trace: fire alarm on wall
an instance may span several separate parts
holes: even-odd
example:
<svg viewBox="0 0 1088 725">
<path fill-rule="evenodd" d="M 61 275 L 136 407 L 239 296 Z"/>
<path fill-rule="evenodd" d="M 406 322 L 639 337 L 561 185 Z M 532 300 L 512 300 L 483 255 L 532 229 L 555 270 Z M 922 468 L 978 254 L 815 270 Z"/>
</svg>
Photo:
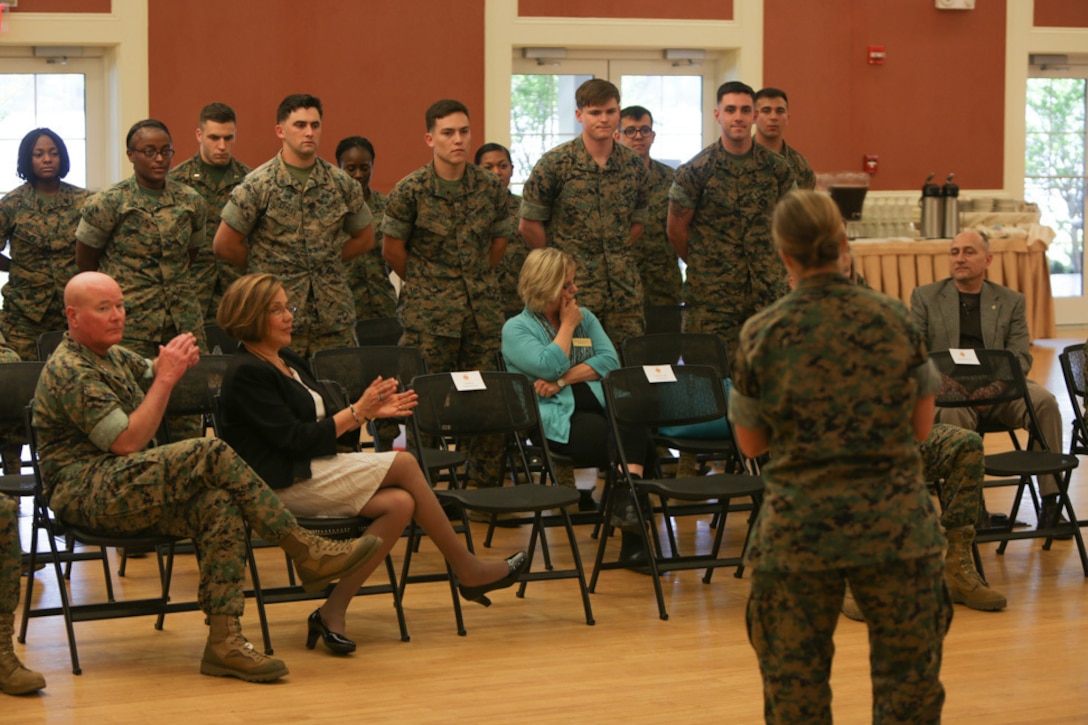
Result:
<svg viewBox="0 0 1088 725">
<path fill-rule="evenodd" d="M 939 10 L 970 10 L 975 8 L 975 0 L 935 0 L 935 7 Z"/>
</svg>

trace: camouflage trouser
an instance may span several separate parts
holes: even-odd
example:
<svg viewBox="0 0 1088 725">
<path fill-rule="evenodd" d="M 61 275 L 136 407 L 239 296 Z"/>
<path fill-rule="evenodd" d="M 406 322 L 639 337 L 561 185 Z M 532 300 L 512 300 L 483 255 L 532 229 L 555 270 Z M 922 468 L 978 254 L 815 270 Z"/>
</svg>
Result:
<svg viewBox="0 0 1088 725">
<path fill-rule="evenodd" d="M 20 592 L 21 568 L 21 553 L 18 534 L 17 516 L 18 508 L 17 500 L 5 495 L 0 495 L 0 613 L 8 614 L 13 613 L 18 604 Z"/>
<path fill-rule="evenodd" d="M 632 310 L 619 310 L 600 312 L 594 310 L 604 330 L 614 345 L 618 350 L 623 341 L 629 338 L 642 336 L 645 332 L 645 315 L 643 307 Z"/>
<path fill-rule="evenodd" d="M 44 333 L 67 329 L 67 321 L 62 317 L 46 317 L 39 323 L 35 323 L 27 318 L 4 311 L 0 316 L 0 329 L 9 347 L 16 352 L 21 360 L 28 361 L 37 360 L 37 341 L 39 336 Z"/>
<path fill-rule="evenodd" d="M 459 370 L 495 370 L 497 363 L 496 354 L 501 343 L 498 338 L 489 339 L 479 335 L 474 324 L 465 324 L 465 333 L 459 338 L 439 336 L 412 330 L 405 330 L 398 345 L 405 347 L 416 347 L 421 350 L 430 373 L 449 372 Z M 505 444 L 502 436 L 485 436 L 473 439 L 468 455 L 467 485 L 484 488 L 503 485 Z M 414 441 L 410 440 L 409 445 L 414 445 Z"/>
<path fill-rule="evenodd" d="M 973 431 L 946 424 L 935 423 L 929 437 L 919 445 L 923 461 L 925 479 L 931 481 L 941 479 L 941 524 L 946 530 L 975 525 L 981 504 L 984 473 L 984 452 L 982 437 Z"/>
<path fill-rule="evenodd" d="M 750 315 L 754 313 L 754 309 L 736 312 L 712 311 L 690 307 L 685 307 L 683 318 L 683 333 L 698 333 L 715 334 L 722 340 L 731 359 L 735 352 L 739 343 L 739 337 L 741 328 Z"/>
<path fill-rule="evenodd" d="M 217 283 L 208 312 L 206 313 L 205 321 L 208 325 L 216 321 L 216 314 L 223 295 L 233 282 L 241 277 L 242 273 L 232 265 L 222 260 L 217 260 Z"/>
<path fill-rule="evenodd" d="M 848 580 L 869 629 L 871 674 L 873 694 L 873 723 L 939 723 L 945 694 L 939 678 L 943 640 L 952 618 L 952 606 L 944 581 L 943 554 L 870 566 L 812 572 L 754 572 L 747 612 L 749 639 L 758 657 L 764 685 L 765 718 L 767 723 L 831 723 L 831 692 L 829 684 L 833 652 L 833 636 L 842 604 L 845 586 Z"/>
<path fill-rule="evenodd" d="M 195 296 L 204 315 L 205 324 L 215 323 L 215 316 L 217 309 L 217 301 L 213 301 L 218 280 L 218 270 L 215 257 L 211 256 L 210 258 L 200 258 L 191 264 L 188 275 L 192 282 Z"/>
<path fill-rule="evenodd" d="M 324 332 L 318 332 L 312 327 L 304 327 L 292 331 L 292 341 L 289 347 L 302 357 L 307 360 L 316 352 L 320 350 L 349 347 L 357 347 L 357 341 L 354 326 L 339 330 Z"/>
<path fill-rule="evenodd" d="M 198 438 L 161 446 L 130 455 L 109 457 L 86 472 L 65 477 L 51 494 L 50 505 L 62 521 L 112 534 L 156 533 L 192 538 L 200 553 L 200 576 L 198 600 L 204 613 L 241 616 L 244 605 L 243 581 L 246 557 L 244 521 L 265 541 L 275 542 L 298 527 L 295 518 L 282 504 L 279 499 L 225 442 L 211 438 Z"/>
</svg>

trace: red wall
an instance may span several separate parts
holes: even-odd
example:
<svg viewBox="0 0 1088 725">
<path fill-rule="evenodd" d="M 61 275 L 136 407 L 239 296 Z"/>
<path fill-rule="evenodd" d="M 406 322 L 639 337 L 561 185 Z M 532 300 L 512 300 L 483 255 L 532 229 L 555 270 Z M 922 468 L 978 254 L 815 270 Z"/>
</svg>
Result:
<svg viewBox="0 0 1088 725">
<path fill-rule="evenodd" d="M 172 2 L 149 2 L 149 42 L 150 112 L 170 126 L 180 159 L 196 153 L 195 130 L 200 107 L 217 100 L 233 106 L 240 120 L 236 156 L 252 166 L 263 162 L 279 151 L 280 143 L 274 134 L 275 108 L 288 93 L 305 92 L 321 97 L 324 108 L 324 130 L 319 153 L 331 161 L 338 140 L 349 135 L 366 135 L 377 147 L 373 187 L 385 191 L 407 173 L 427 162 L 432 155 L 423 142 L 425 109 L 438 98 L 456 98 L 466 103 L 472 115 L 474 144 L 484 143 L 483 96 L 484 1 L 480 0 L 398 0 L 394 2 L 360 2 L 356 0 L 323 0 L 319 3 L 294 0 L 187 0 L 184 13 Z M 125 128 L 137 119 L 122 119 Z"/>
<path fill-rule="evenodd" d="M 518 0 L 518 15 L 522 17 L 568 17 L 684 19 L 729 20 L 733 18 L 733 0 L 529 0 Z"/>
<path fill-rule="evenodd" d="M 1088 28 L 1088 3 L 1075 0 L 1034 0 L 1034 12 L 1033 25 L 1037 27 L 1061 27 Z"/>
<path fill-rule="evenodd" d="M 10 12 L 53 13 L 75 13 L 79 12 L 92 13 L 111 13 L 111 0 L 21 0 L 18 7 L 9 8 Z"/>
<path fill-rule="evenodd" d="M 930 171 L 943 177 L 953 170 L 962 188 L 1003 189 L 1005 4 L 985 0 L 969 11 L 938 11 L 930 0 L 820 0 L 765 0 L 764 85 L 783 88 L 790 96 L 791 124 L 787 137 L 817 171 L 861 171 L 864 154 L 877 154 L 881 170 L 870 180 L 874 189 L 919 189 Z M 884 65 L 870 66 L 866 61 L 868 45 L 884 45 L 887 55 Z"/>
</svg>

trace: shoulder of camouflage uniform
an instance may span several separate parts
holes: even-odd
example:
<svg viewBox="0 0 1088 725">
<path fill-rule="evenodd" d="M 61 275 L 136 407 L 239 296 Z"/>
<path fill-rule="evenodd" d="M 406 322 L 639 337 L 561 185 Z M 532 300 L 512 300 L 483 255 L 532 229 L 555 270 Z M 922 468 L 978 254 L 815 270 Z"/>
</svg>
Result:
<svg viewBox="0 0 1088 725">
<path fill-rule="evenodd" d="M 193 204 L 199 201 L 201 207 L 205 205 L 204 199 L 199 192 L 183 181 L 167 178 L 165 187 L 167 191 L 180 197 Z"/>
<path fill-rule="evenodd" d="M 59 193 L 69 196 L 75 201 L 82 202 L 91 196 L 91 192 L 84 188 L 62 181 L 61 180 Z"/>
<path fill-rule="evenodd" d="M 665 176 L 670 179 L 675 175 L 675 169 L 669 165 L 652 158 L 650 160 L 650 168 L 651 174 L 657 173 L 656 174 Z"/>
<path fill-rule="evenodd" d="M 768 169 L 777 174 L 785 173 L 792 176 L 792 170 L 788 161 L 785 156 L 770 150 L 760 144 L 753 141 L 753 159 L 758 165 Z"/>
</svg>

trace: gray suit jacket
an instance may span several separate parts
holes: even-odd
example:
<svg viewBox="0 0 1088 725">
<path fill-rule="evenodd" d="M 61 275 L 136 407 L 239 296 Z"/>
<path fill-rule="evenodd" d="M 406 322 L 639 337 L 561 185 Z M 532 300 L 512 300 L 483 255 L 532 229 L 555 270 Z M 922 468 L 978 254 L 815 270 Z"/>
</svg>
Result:
<svg viewBox="0 0 1088 725">
<path fill-rule="evenodd" d="M 1026 302 L 1023 294 L 989 281 L 984 281 L 980 298 L 982 335 L 986 349 L 1005 349 L 1015 353 L 1025 374 L 1030 370 L 1032 359 L 1030 351 L 1030 337 L 1026 321 Z M 914 289 L 911 298 L 911 310 L 930 352 L 940 351 L 959 347 L 960 317 L 959 292 L 950 278 Z"/>
</svg>

